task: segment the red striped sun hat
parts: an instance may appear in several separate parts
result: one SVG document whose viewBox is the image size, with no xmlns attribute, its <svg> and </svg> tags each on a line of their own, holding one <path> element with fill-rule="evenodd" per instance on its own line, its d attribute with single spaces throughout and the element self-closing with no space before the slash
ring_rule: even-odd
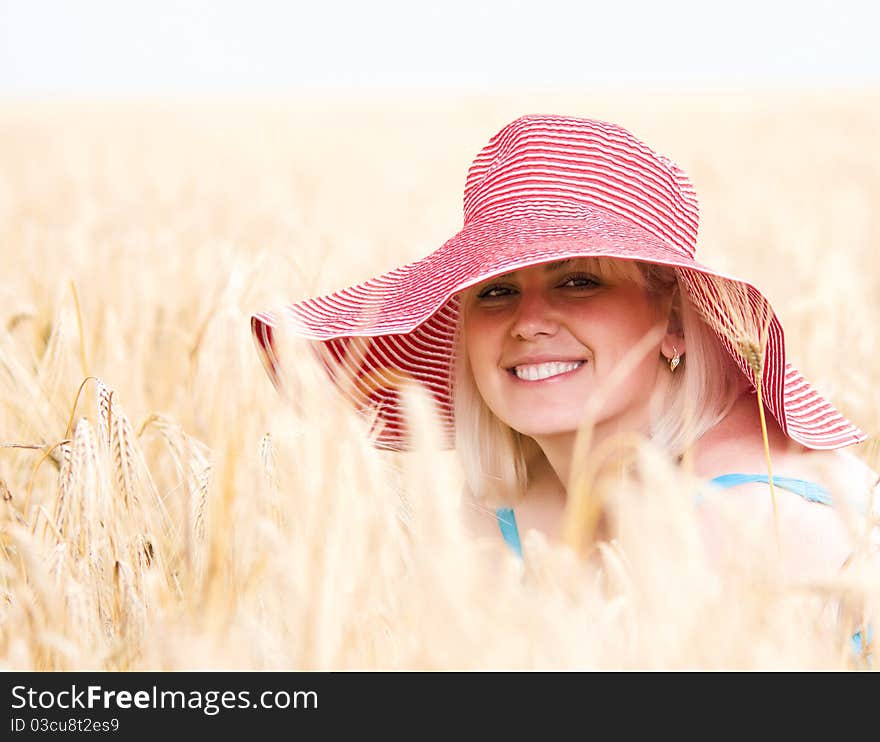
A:
<svg viewBox="0 0 880 742">
<path fill-rule="evenodd" d="M 632 259 L 675 267 L 693 303 L 714 328 L 719 339 L 750 381 L 754 379 L 745 350 L 717 327 L 723 326 L 725 309 L 717 290 L 719 280 L 732 282 L 755 312 L 771 316 L 761 378 L 764 402 L 788 437 L 812 449 L 833 449 L 863 441 L 867 437 L 825 400 L 786 359 L 783 329 L 765 297 L 751 284 L 696 262 L 698 203 L 688 176 L 669 159 L 659 155 L 625 129 L 607 122 L 559 116 L 530 115 L 517 119 L 500 130 L 479 153 L 468 171 L 464 194 L 463 229 L 427 257 L 350 288 L 291 304 L 276 314 L 260 313 L 251 317 L 252 331 L 263 363 L 277 386 L 281 381 L 276 332 L 282 322 L 296 334 L 310 340 L 331 377 L 373 424 L 372 437 L 377 446 L 395 449 L 407 448 L 400 392 L 403 381 L 417 381 L 431 393 L 450 445 L 454 439 L 452 376 L 460 291 L 492 277 L 535 264 L 586 256 Z"/>
</svg>

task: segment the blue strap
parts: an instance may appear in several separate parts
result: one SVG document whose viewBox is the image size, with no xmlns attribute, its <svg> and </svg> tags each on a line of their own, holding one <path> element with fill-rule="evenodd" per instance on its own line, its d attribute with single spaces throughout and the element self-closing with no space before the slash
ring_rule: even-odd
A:
<svg viewBox="0 0 880 742">
<path fill-rule="evenodd" d="M 820 484 L 810 481 L 786 477 L 774 476 L 773 481 L 775 486 L 799 495 L 809 501 L 830 506 L 832 502 L 830 494 Z M 770 480 L 767 475 L 732 473 L 713 478 L 709 483 L 725 489 L 746 483 L 757 482 L 769 484 Z"/>
<path fill-rule="evenodd" d="M 501 508 L 496 510 L 496 515 L 502 535 L 505 541 L 521 559 L 523 555 L 518 530 L 513 509 L 509 508 Z"/>
<path fill-rule="evenodd" d="M 860 654 L 870 648 L 871 643 L 873 640 L 873 634 L 872 627 L 868 625 L 866 632 L 866 639 L 863 641 L 862 631 L 857 632 L 852 636 L 851 641 L 853 651 Z M 871 654 L 866 655 L 870 658 Z"/>
<path fill-rule="evenodd" d="M 799 495 L 808 501 L 830 506 L 832 502 L 830 494 L 822 486 L 815 482 L 787 477 L 774 476 L 773 480 L 775 486 Z M 512 508 L 500 508 L 495 511 L 502 535 L 505 541 L 519 557 L 522 557 L 522 549 L 514 512 Z M 768 475 L 754 474 L 730 473 L 713 478 L 708 482 L 722 489 L 730 488 L 745 483 L 760 482 L 769 485 L 769 479 Z M 697 495 L 695 504 L 699 504 L 703 499 L 701 495 Z"/>
</svg>

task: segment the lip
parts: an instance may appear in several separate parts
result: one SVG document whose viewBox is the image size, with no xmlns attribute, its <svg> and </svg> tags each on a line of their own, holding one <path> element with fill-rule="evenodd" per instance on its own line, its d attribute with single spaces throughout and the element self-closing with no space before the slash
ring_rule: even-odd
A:
<svg viewBox="0 0 880 742">
<path fill-rule="evenodd" d="M 556 355 L 536 355 L 518 359 L 513 363 L 503 365 L 504 370 L 510 371 L 517 366 L 538 364 L 552 362 L 568 363 L 569 362 L 581 362 L 586 363 L 588 359 L 574 356 L 570 357 L 564 357 Z"/>
<path fill-rule="evenodd" d="M 522 379 L 517 376 L 514 370 L 515 366 L 506 369 L 505 370 L 512 381 L 521 384 L 534 385 L 548 383 L 561 382 L 576 374 L 588 365 L 589 361 L 585 359 L 566 359 L 550 358 L 546 360 L 539 360 L 520 361 L 516 366 L 550 362 L 579 362 L 581 365 L 574 369 L 566 372 L 542 379 L 534 380 Z"/>
</svg>

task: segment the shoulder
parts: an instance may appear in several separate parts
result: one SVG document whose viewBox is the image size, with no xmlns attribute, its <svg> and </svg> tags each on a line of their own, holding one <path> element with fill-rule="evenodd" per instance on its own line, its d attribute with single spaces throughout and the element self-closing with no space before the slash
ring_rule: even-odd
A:
<svg viewBox="0 0 880 742">
<path fill-rule="evenodd" d="M 811 465 L 819 479 L 826 483 L 827 488 L 840 496 L 844 496 L 855 505 L 862 507 L 866 506 L 868 497 L 873 493 L 875 498 L 880 497 L 880 474 L 853 453 L 843 448 L 834 451 L 810 452 L 807 456 L 811 458 Z"/>
<path fill-rule="evenodd" d="M 791 440 L 781 429 L 772 416 L 767 416 L 767 440 L 774 475 L 783 476 L 816 482 L 833 494 L 849 493 L 851 497 L 862 496 L 878 486 L 878 474 L 849 449 L 819 450 L 810 449 Z M 698 476 L 707 479 L 723 474 L 734 473 L 767 473 L 765 444 L 753 399 L 743 394 L 729 413 L 697 442 L 694 449 L 695 468 Z"/>
<path fill-rule="evenodd" d="M 856 544 L 855 534 L 864 532 L 860 522 L 872 488 L 877 488 L 877 474 L 856 456 L 846 451 L 813 451 L 797 445 L 775 450 L 771 458 L 774 476 L 805 480 L 821 485 L 831 496 L 833 506 L 811 502 L 797 494 L 777 487 L 771 488 L 765 483 L 748 483 L 714 493 L 710 498 L 715 509 L 703 517 L 717 538 L 719 529 L 746 529 L 765 544 L 779 540 L 778 558 L 787 575 L 794 578 L 815 579 L 829 577 L 836 573 L 853 552 Z M 761 452 L 732 447 L 727 461 L 704 478 L 708 479 L 723 473 L 767 473 L 766 458 Z M 880 499 L 880 490 L 875 489 L 875 500 Z"/>
</svg>

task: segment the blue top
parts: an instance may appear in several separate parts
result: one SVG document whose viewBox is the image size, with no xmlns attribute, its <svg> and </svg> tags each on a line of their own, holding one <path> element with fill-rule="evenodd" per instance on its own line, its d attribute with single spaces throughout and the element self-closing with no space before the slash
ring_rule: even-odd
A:
<svg viewBox="0 0 880 742">
<path fill-rule="evenodd" d="M 831 506 L 831 497 L 827 490 L 817 483 L 810 481 L 786 477 L 774 476 L 773 481 L 775 486 L 799 495 L 809 501 Z M 523 556 L 519 535 L 514 512 L 512 508 L 498 508 L 495 513 L 504 540 L 519 557 Z M 708 482 L 724 490 L 741 484 L 757 482 L 769 484 L 769 479 L 768 475 L 733 473 L 717 476 Z M 697 496 L 697 503 L 701 501 L 703 497 Z"/>
<path fill-rule="evenodd" d="M 831 497 L 827 490 L 817 483 L 810 481 L 792 478 L 775 476 L 773 482 L 775 486 L 799 495 L 808 501 L 831 506 Z M 519 557 L 523 557 L 519 534 L 513 509 L 509 508 L 496 509 L 496 516 L 504 540 Z M 758 482 L 769 484 L 768 475 L 733 473 L 718 476 L 708 481 L 722 490 L 746 483 Z M 865 638 L 860 631 L 851 637 L 851 647 L 854 654 L 859 655 L 863 654 L 873 638 L 871 627 L 868 627 Z M 697 496 L 697 502 L 702 501 L 702 496 Z M 868 654 L 867 658 L 869 662 L 872 656 Z"/>
</svg>

